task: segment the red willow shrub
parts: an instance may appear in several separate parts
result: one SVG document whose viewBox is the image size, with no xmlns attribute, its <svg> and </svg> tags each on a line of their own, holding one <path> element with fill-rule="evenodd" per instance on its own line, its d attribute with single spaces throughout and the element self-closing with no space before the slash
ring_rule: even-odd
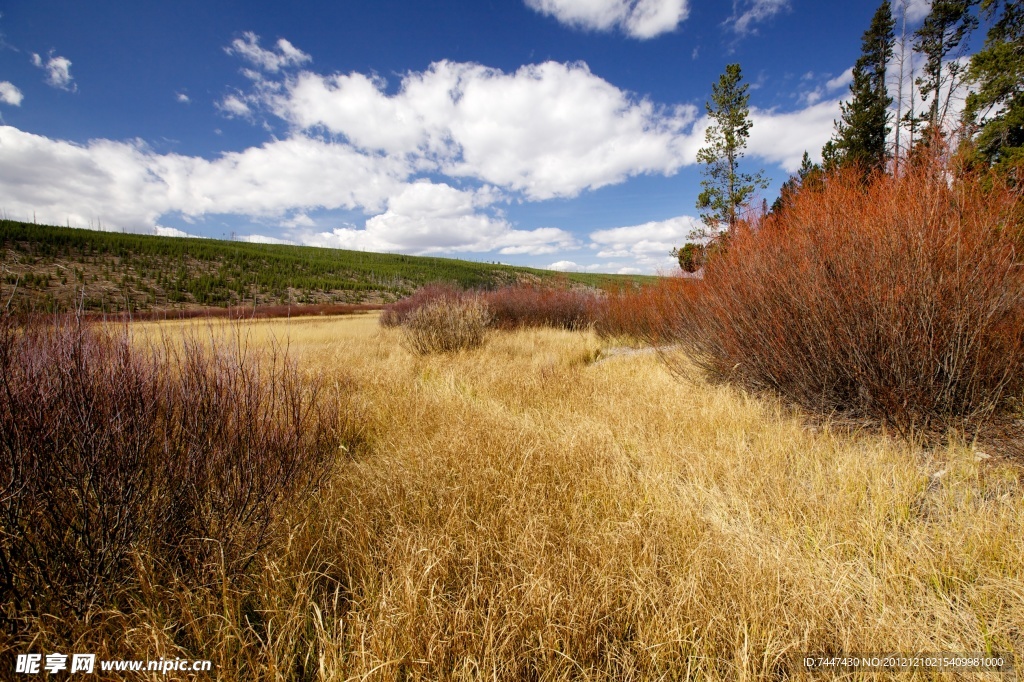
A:
<svg viewBox="0 0 1024 682">
<path fill-rule="evenodd" d="M 426 285 L 417 290 L 410 296 L 385 306 L 379 320 L 381 325 L 387 327 L 395 327 L 404 323 L 413 312 L 429 304 L 440 301 L 451 303 L 462 302 L 473 295 L 452 284 L 441 282 L 434 282 Z"/>
<path fill-rule="evenodd" d="M 506 329 L 543 326 L 568 329 L 582 329 L 593 323 L 600 312 L 601 304 L 600 295 L 593 291 L 563 287 L 544 287 L 533 285 L 515 285 L 488 292 L 484 295 L 494 326 Z"/>
<path fill-rule="evenodd" d="M 129 322 L 134 321 L 151 321 L 225 318 L 235 320 L 283 318 L 305 316 L 322 316 L 345 315 L 384 309 L 383 305 L 373 304 L 320 303 L 319 304 L 273 305 L 218 307 L 160 309 L 150 309 L 139 311 L 112 313 L 85 312 L 84 317 L 108 322 L 113 321 Z"/>
<path fill-rule="evenodd" d="M 264 353 L 244 349 L 244 341 L 204 343 L 194 338 L 182 345 L 146 351 L 133 344 L 126 331 L 109 334 L 76 318 L 36 319 L 18 326 L 9 315 L 0 314 L 0 622 L 15 632 L 31 617 L 50 614 L 79 619 L 134 589 L 136 558 L 193 584 L 211 584 L 217 576 L 240 577 L 273 537 L 271 526 L 285 504 L 319 484 L 338 451 L 338 415 L 320 395 L 319 383 L 304 376 L 280 349 Z"/>
<path fill-rule="evenodd" d="M 439 301 L 451 304 L 468 305 L 479 298 L 486 304 L 491 326 L 503 329 L 545 326 L 569 329 L 577 329 L 586 327 L 593 323 L 601 313 L 603 305 L 601 295 L 596 292 L 566 287 L 547 287 L 532 285 L 514 285 L 490 291 L 478 292 L 462 290 L 453 285 L 444 283 L 432 283 L 421 288 L 411 296 L 386 306 L 379 320 L 383 326 L 392 327 L 405 323 L 413 312 Z"/>
<path fill-rule="evenodd" d="M 595 320 L 595 329 L 602 337 L 631 337 L 658 345 L 673 342 L 676 334 L 674 315 L 678 312 L 681 298 L 693 298 L 697 292 L 696 279 L 681 277 L 664 277 L 657 284 L 606 291 L 599 307 L 599 312 Z"/>
<path fill-rule="evenodd" d="M 808 409 L 870 418 L 896 427 L 898 431 L 969 426 L 991 415 L 1007 397 L 1020 397 L 1024 388 L 1024 274 L 1014 242 L 1020 235 L 1021 192 L 998 181 L 973 175 L 952 178 L 939 161 L 907 167 L 899 177 L 878 175 L 865 186 L 856 171 L 841 173 L 812 188 L 801 190 L 783 212 L 765 221 L 761 229 L 743 231 L 733 238 L 726 253 L 708 263 L 697 298 L 679 297 L 671 317 L 674 332 L 705 371 L 755 389 L 769 389 Z"/>
</svg>

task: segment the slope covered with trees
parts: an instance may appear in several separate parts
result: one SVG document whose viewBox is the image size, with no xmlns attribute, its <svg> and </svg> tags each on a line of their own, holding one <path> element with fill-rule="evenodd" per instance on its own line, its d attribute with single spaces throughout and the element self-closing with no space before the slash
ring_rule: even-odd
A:
<svg viewBox="0 0 1024 682">
<path fill-rule="evenodd" d="M 106 311 L 142 310 L 205 306 L 349 303 L 383 303 L 395 300 L 434 280 L 448 282 L 467 288 L 492 288 L 521 281 L 538 282 L 559 279 L 578 285 L 599 287 L 652 278 L 582 273 L 559 273 L 538 269 L 451 259 L 351 251 L 312 247 L 127 234 L 38 225 L 2 220 L 0 226 L 0 280 L 6 304 L 10 298 L 16 306 L 50 311 L 76 307 Z"/>
</svg>

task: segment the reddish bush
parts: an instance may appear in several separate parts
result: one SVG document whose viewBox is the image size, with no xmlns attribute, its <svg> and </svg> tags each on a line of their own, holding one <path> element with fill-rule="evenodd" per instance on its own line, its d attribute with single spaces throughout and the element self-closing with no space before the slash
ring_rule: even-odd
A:
<svg viewBox="0 0 1024 682">
<path fill-rule="evenodd" d="M 140 321 L 226 318 L 236 320 L 281 318 L 305 316 L 344 315 L 380 310 L 385 306 L 373 304 L 322 303 L 321 304 L 273 305 L 221 307 L 202 307 L 111 313 L 100 313 L 90 312 L 85 314 L 86 318 L 108 321 Z"/>
<path fill-rule="evenodd" d="M 731 242 L 727 253 L 709 263 L 697 297 L 679 297 L 671 317 L 674 335 L 683 340 L 703 369 L 756 389 L 770 389 L 809 409 L 870 417 L 902 430 L 970 424 L 991 414 L 1007 395 L 1019 397 L 1024 389 L 1024 275 L 1013 243 L 1020 233 L 1021 192 L 989 178 L 961 177 L 954 180 L 935 162 L 905 169 L 901 177 L 876 176 L 866 187 L 856 172 L 834 175 L 816 187 L 801 191 L 782 213 L 769 219 L 760 230 L 741 231 Z"/>
<path fill-rule="evenodd" d="M 672 342 L 676 333 L 673 315 L 679 310 L 679 298 L 692 298 L 696 292 L 696 280 L 682 277 L 667 277 L 652 285 L 607 291 L 600 305 L 600 312 L 595 321 L 595 329 L 601 336 L 608 337 L 628 336 L 656 344 Z"/>
<path fill-rule="evenodd" d="M 568 329 L 578 329 L 586 327 L 593 323 L 600 312 L 601 304 L 599 294 L 593 291 L 563 287 L 545 287 L 530 285 L 516 285 L 495 290 L 484 294 L 494 325 L 500 328 L 540 327 L 544 326 Z"/>
<path fill-rule="evenodd" d="M 451 284 L 435 283 L 423 287 L 409 297 L 385 307 L 380 319 L 382 326 L 396 326 L 405 323 L 413 312 L 438 301 L 462 305 L 481 297 L 487 309 L 491 325 L 498 328 L 507 329 L 545 326 L 569 329 L 577 329 L 589 326 L 601 315 L 603 307 L 601 294 L 590 290 L 561 287 L 547 287 L 531 285 L 517 285 L 484 292 L 473 292 L 461 290 Z"/>
<path fill-rule="evenodd" d="M 337 417 L 319 398 L 319 385 L 303 376 L 282 352 L 246 352 L 242 343 L 201 343 L 193 338 L 183 346 L 145 352 L 131 343 L 126 331 L 110 335 L 77 319 L 64 318 L 18 326 L 8 315 L 0 316 L 0 619 L 15 627 L 27 616 L 49 614 L 81 617 L 131 588 L 134 578 L 133 557 L 148 557 L 161 569 L 192 582 L 205 583 L 214 575 L 240 576 L 269 540 L 271 525 L 283 505 L 318 483 L 337 452 Z"/>
<path fill-rule="evenodd" d="M 451 303 L 461 302 L 471 294 L 451 284 L 440 282 L 424 285 L 410 296 L 385 306 L 379 320 L 381 325 L 388 327 L 393 327 L 403 324 L 415 310 L 438 301 L 443 301 Z"/>
</svg>

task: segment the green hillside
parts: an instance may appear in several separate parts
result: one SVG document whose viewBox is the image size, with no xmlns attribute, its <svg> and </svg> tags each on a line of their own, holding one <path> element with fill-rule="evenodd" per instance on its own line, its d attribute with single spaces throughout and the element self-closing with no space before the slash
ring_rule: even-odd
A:
<svg viewBox="0 0 1024 682">
<path fill-rule="evenodd" d="M 432 281 L 449 281 L 464 287 L 492 288 L 512 283 L 566 280 L 572 284 L 603 287 L 650 280 L 654 277 L 555 272 L 538 269 L 451 259 L 362 252 L 323 248 L 105 232 L 0 220 L 0 287 L 5 305 L 10 298 L 17 307 L 54 311 L 80 305 L 89 310 L 113 311 L 182 308 L 201 306 L 349 303 L 380 303 L 395 300 Z"/>
</svg>

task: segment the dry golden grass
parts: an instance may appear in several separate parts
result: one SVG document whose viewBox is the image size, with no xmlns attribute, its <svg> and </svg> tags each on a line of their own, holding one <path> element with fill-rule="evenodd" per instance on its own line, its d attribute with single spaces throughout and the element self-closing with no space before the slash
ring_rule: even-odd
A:
<svg viewBox="0 0 1024 682">
<path fill-rule="evenodd" d="M 813 431 L 775 405 L 726 387 L 680 382 L 650 353 L 601 358 L 603 343 L 590 333 L 546 330 L 495 333 L 484 348 L 441 356 L 417 356 L 402 348 L 399 329 L 379 329 L 375 314 L 352 318 L 257 321 L 246 326 L 251 342 L 288 337 L 291 351 L 312 370 L 328 373 L 362 437 L 362 446 L 341 459 L 328 488 L 293 516 L 252 584 L 216 594 L 154 585 L 153 599 L 122 618 L 115 648 L 150 656 L 212 658 L 222 679 L 495 679 L 499 680 L 810 679 L 791 656 L 799 652 L 956 652 L 1011 651 L 1024 658 L 1024 490 L 1020 468 L 960 444 L 928 452 L 875 435 Z"/>
</svg>

